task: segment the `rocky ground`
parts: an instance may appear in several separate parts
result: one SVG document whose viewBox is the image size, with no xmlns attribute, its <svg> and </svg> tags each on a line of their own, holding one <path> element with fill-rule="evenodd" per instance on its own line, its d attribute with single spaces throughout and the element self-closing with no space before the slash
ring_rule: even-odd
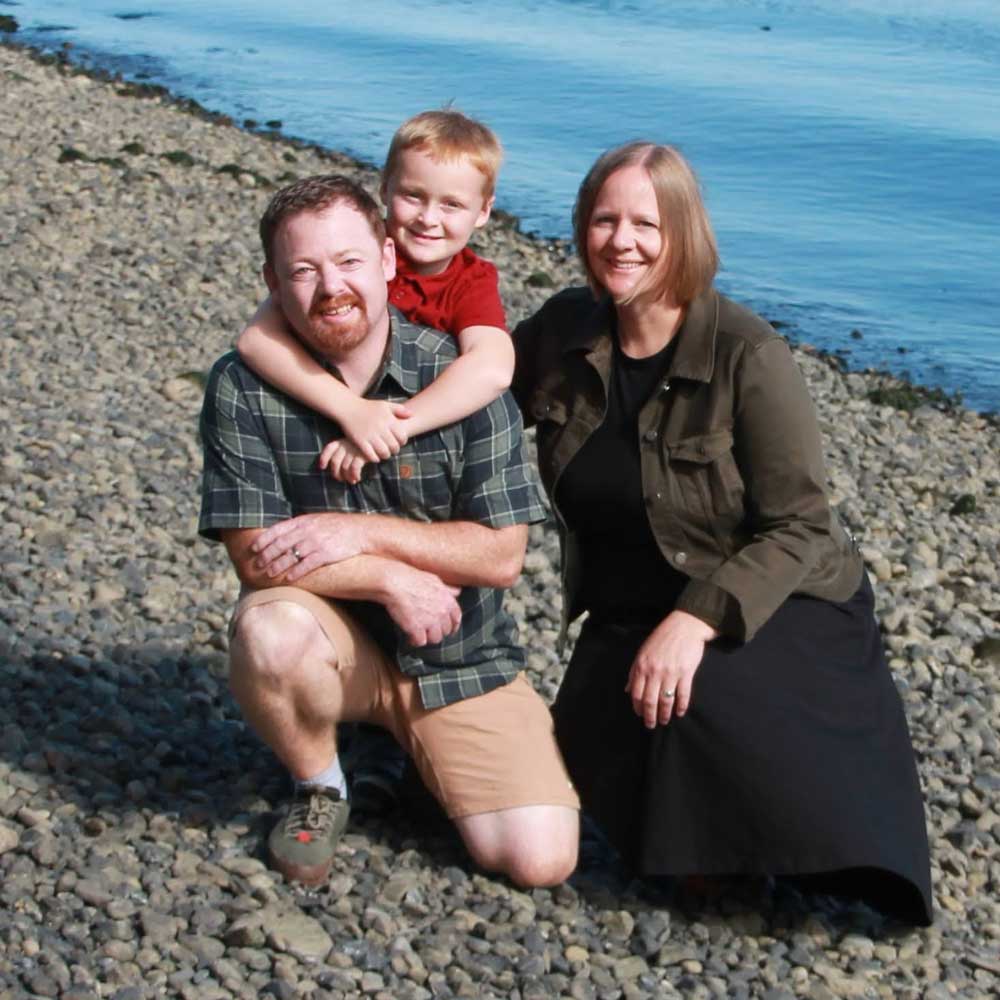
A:
<svg viewBox="0 0 1000 1000">
<path fill-rule="evenodd" d="M 360 818 L 340 847 L 330 886 L 312 893 L 288 885 L 263 865 L 259 842 L 284 794 L 282 771 L 242 724 L 225 683 L 225 623 L 236 586 L 223 552 L 195 537 L 200 459 L 196 428 L 201 389 L 194 377 L 227 347 L 260 296 L 255 226 L 274 181 L 337 168 L 374 182 L 374 172 L 345 159 L 213 122 L 122 83 L 101 82 L 0 46 L 0 309 L 5 441 L 0 468 L 0 677 L 0 998 L 293 997 L 576 997 L 934 998 L 991 996 L 1000 989 L 1000 819 L 998 815 L 1000 434 L 994 424 L 971 412 L 919 405 L 906 388 L 871 375 L 851 374 L 806 349 L 799 351 L 827 436 L 834 499 L 863 546 L 878 592 L 891 664 L 906 704 L 926 792 L 938 913 L 927 931 L 893 926 L 868 909 L 765 885 L 712 900 L 660 896 L 626 877 L 590 840 L 580 872 L 557 890 L 526 893 L 474 871 L 448 828 L 427 817 Z M 523 623 L 534 683 L 549 698 L 559 682 L 554 539 L 539 527 L 511 604 Z M 575 273 L 563 247 L 529 240 L 507 220 L 491 225 L 479 248 L 498 263 L 511 319 L 520 318 Z"/>
</svg>

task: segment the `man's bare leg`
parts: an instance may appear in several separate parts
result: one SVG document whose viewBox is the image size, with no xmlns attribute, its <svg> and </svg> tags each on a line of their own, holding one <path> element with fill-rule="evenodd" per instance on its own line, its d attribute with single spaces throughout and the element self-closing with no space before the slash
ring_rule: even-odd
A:
<svg viewBox="0 0 1000 1000">
<path fill-rule="evenodd" d="M 579 841 L 579 812 L 567 806 L 551 805 L 531 805 L 461 817 L 454 821 L 471 856 L 483 868 L 504 874 L 521 887 L 527 888 L 552 886 L 565 881 L 576 867 Z"/>
<path fill-rule="evenodd" d="M 230 687 L 249 724 L 285 765 L 296 780 L 306 779 L 325 769 L 336 754 L 334 727 L 343 714 L 343 693 L 336 665 L 336 651 L 310 611 L 291 602 L 281 600 L 248 608 L 240 615 L 230 646 Z"/>
<path fill-rule="evenodd" d="M 230 647 L 230 686 L 248 722 L 283 762 L 296 782 L 296 795 L 290 807 L 267 841 L 272 862 L 286 877 L 316 886 L 328 878 L 336 846 L 349 818 L 344 777 L 337 758 L 335 723 L 342 717 L 344 705 L 343 675 L 337 668 L 337 652 L 310 611 L 290 601 L 277 600 L 245 609 L 237 621 Z"/>
</svg>

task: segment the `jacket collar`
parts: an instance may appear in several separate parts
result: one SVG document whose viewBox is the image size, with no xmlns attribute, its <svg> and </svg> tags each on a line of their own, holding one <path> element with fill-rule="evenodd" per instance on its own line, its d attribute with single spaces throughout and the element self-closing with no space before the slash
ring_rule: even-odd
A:
<svg viewBox="0 0 1000 1000">
<path fill-rule="evenodd" d="M 669 378 L 677 377 L 708 383 L 714 371 L 716 337 L 718 328 L 719 308 L 719 296 L 713 287 L 691 302 L 684 320 L 677 334 L 677 347 L 668 372 Z"/>
<path fill-rule="evenodd" d="M 718 330 L 719 300 L 718 294 L 713 287 L 694 300 L 689 306 L 684 320 L 676 336 L 677 346 L 667 376 L 706 382 L 710 382 L 714 368 L 716 335 Z M 564 354 L 582 350 L 590 356 L 591 361 L 599 367 L 609 365 L 612 349 L 612 335 L 616 321 L 613 303 L 605 294 L 588 314 L 586 319 L 564 340 L 562 350 Z"/>
</svg>

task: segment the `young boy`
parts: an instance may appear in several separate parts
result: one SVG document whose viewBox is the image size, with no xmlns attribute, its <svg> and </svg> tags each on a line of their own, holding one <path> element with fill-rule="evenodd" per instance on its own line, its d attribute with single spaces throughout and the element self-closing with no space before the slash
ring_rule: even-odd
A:
<svg viewBox="0 0 1000 1000">
<path fill-rule="evenodd" d="M 397 249 L 397 273 L 390 283 L 390 302 L 411 320 L 454 334 L 461 354 L 437 380 L 405 405 L 359 398 L 323 369 L 289 332 L 280 309 L 268 297 L 238 339 L 237 348 L 244 361 L 267 381 L 339 424 L 345 436 L 326 444 L 319 461 L 338 480 L 357 483 L 364 463 L 389 458 L 414 435 L 458 421 L 493 401 L 510 383 L 515 359 L 499 295 L 496 269 L 465 246 L 473 232 L 487 223 L 493 205 L 496 177 L 503 154 L 492 130 L 455 110 L 426 111 L 406 121 L 394 135 L 384 167 L 380 195 L 387 208 L 387 230 Z"/>
</svg>

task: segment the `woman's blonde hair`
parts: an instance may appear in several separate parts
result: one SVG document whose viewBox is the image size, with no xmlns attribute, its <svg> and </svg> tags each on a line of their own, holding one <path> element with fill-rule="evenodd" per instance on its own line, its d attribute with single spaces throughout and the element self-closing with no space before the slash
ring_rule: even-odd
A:
<svg viewBox="0 0 1000 1000">
<path fill-rule="evenodd" d="M 630 301 L 649 291 L 670 296 L 676 304 L 684 306 L 710 288 L 719 266 L 717 245 L 701 195 L 697 177 L 683 156 L 674 147 L 637 141 L 608 150 L 593 165 L 580 186 L 573 214 L 574 240 L 590 286 L 597 295 L 602 289 L 589 263 L 587 252 L 587 234 L 593 210 L 602 186 L 611 175 L 623 167 L 641 166 L 650 178 L 657 202 L 664 248 L 657 263 L 624 301 Z"/>
</svg>

